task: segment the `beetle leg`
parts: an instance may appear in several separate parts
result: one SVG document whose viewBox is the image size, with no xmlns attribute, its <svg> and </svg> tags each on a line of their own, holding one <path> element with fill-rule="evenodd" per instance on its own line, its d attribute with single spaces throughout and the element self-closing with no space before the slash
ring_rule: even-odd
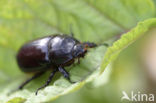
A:
<svg viewBox="0 0 156 103">
<path fill-rule="evenodd" d="M 58 66 L 58 69 L 63 75 L 67 80 L 69 80 L 70 83 L 76 83 L 72 81 L 71 80 L 69 74 L 65 69 L 60 66 L 59 68 Z"/>
<path fill-rule="evenodd" d="M 52 71 L 48 79 L 45 84 L 36 90 L 36 95 L 37 95 L 39 90 L 43 88 L 44 88 L 49 85 L 54 75 L 58 70 L 56 69 L 54 69 L 53 73 Z"/>
<path fill-rule="evenodd" d="M 80 58 L 77 58 L 77 61 L 72 65 L 75 66 L 76 64 L 80 64 Z"/>
<path fill-rule="evenodd" d="M 20 89 L 23 89 L 24 86 L 34 79 L 40 76 L 46 72 L 39 72 L 37 73 L 32 77 L 28 79 L 23 83 L 16 89 L 9 92 L 8 95 L 9 95 L 14 92 Z"/>
<path fill-rule="evenodd" d="M 78 64 L 80 64 L 80 58 L 78 58 Z"/>
<path fill-rule="evenodd" d="M 46 72 L 40 72 L 38 73 L 37 73 L 32 77 L 27 80 L 18 87 L 18 89 L 23 89 L 24 86 L 34 79 L 40 76 Z"/>
</svg>

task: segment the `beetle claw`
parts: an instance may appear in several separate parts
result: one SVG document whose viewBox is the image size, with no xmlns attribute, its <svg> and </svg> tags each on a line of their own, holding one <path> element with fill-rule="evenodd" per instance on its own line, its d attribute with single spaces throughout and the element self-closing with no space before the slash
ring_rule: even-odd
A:
<svg viewBox="0 0 156 103">
<path fill-rule="evenodd" d="M 77 83 L 73 81 L 72 81 L 69 79 L 68 79 L 71 84 Z"/>
</svg>

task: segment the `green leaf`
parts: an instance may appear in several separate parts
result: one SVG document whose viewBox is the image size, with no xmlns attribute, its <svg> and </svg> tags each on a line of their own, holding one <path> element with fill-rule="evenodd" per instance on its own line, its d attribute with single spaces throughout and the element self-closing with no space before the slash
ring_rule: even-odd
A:
<svg viewBox="0 0 156 103">
<path fill-rule="evenodd" d="M 155 13 L 155 8 L 154 4 L 152 0 L 114 0 L 110 1 L 106 0 L 0 0 L 0 66 L 0 103 L 14 102 L 19 103 L 23 100 L 25 100 L 25 103 L 35 103 L 52 101 L 58 97 L 77 90 L 87 83 L 91 83 L 94 87 L 101 85 L 105 83 L 103 78 L 106 78 L 106 74 L 109 74 L 109 72 L 105 72 L 101 75 L 99 75 L 101 66 L 101 70 L 102 72 L 105 68 L 115 57 L 114 55 L 118 54 L 123 48 L 141 36 L 141 34 L 148 30 L 151 26 L 155 24 L 155 19 L 151 19 L 143 22 L 139 24 L 136 28 L 126 35 L 133 35 L 131 36 L 124 36 L 111 47 L 108 50 L 105 56 L 104 55 L 107 48 L 102 46 L 95 49 L 91 49 L 84 59 L 81 60 L 81 64 L 73 66 L 66 68 L 71 75 L 71 79 L 78 82 L 74 84 L 71 84 L 66 80 L 58 73 L 53 80 L 53 82 L 47 87 L 41 90 L 37 96 L 34 93 L 38 87 L 44 84 L 49 75 L 48 71 L 45 75 L 44 75 L 28 84 L 23 90 L 8 95 L 8 93 L 18 87 L 23 81 L 32 76 L 21 72 L 17 66 L 15 58 L 17 51 L 23 43 L 36 38 L 52 34 L 59 33 L 70 33 L 69 29 L 71 24 L 76 38 L 82 41 L 90 41 L 94 42 L 99 43 L 107 42 L 111 44 L 119 35 L 135 26 L 137 22 L 145 20 L 149 18 L 154 17 Z M 116 52 L 113 50 L 119 50 Z M 111 68 L 107 68 L 108 71 Z M 106 58 L 103 60 L 104 56 Z M 126 40 L 123 38 L 127 38 Z"/>
<path fill-rule="evenodd" d="M 26 99 L 20 98 L 21 97 L 17 97 L 15 98 L 10 100 L 6 103 L 24 103 Z"/>
<path fill-rule="evenodd" d="M 102 62 L 101 69 L 101 73 L 103 72 L 107 65 L 115 59 L 122 50 L 135 41 L 139 38 L 145 34 L 143 33 L 145 33 L 151 29 L 151 28 L 156 27 L 156 18 L 152 18 L 154 19 L 149 19 L 139 23 L 137 26 L 127 33 L 123 34 L 123 35 L 120 39 L 115 42 L 114 42 L 113 46 L 109 47 L 106 53 L 105 54 L 104 60 Z"/>
</svg>

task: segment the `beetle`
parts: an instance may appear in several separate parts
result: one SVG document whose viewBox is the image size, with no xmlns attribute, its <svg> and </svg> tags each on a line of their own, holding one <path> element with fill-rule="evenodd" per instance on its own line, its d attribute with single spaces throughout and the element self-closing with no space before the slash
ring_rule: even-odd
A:
<svg viewBox="0 0 156 103">
<path fill-rule="evenodd" d="M 26 73 L 34 73 L 34 75 L 30 78 L 20 85 L 18 89 L 24 89 L 22 88 L 32 80 L 40 76 L 46 72 L 48 70 L 52 70 L 52 71 L 46 83 L 36 90 L 36 96 L 38 92 L 38 91 L 43 88 L 49 85 L 55 73 L 59 71 L 60 72 L 61 72 L 66 79 L 70 81 L 69 82 L 73 83 L 75 82 L 71 81 L 69 73 L 64 69 L 64 67 L 72 65 L 76 59 L 78 59 L 78 63 L 80 63 L 80 58 L 83 58 L 87 52 L 89 48 L 93 48 L 98 46 L 97 44 L 90 42 L 81 42 L 74 38 L 73 35 L 69 35 L 63 34 L 61 35 L 58 34 L 54 35 L 48 36 L 41 38 L 39 38 L 37 39 L 24 44 L 19 50 L 16 57 L 18 66 L 21 70 L 22 71 Z"/>
</svg>

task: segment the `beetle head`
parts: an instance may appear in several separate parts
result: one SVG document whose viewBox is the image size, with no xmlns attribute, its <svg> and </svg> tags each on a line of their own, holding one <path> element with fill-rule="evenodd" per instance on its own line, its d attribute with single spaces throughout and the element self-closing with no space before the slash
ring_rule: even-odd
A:
<svg viewBox="0 0 156 103">
<path fill-rule="evenodd" d="M 81 43 L 74 46 L 73 51 L 73 56 L 76 57 L 84 57 L 87 52 L 87 51 L 89 48 L 93 48 L 97 46 L 95 43 L 83 42 L 85 43 Z"/>
</svg>

